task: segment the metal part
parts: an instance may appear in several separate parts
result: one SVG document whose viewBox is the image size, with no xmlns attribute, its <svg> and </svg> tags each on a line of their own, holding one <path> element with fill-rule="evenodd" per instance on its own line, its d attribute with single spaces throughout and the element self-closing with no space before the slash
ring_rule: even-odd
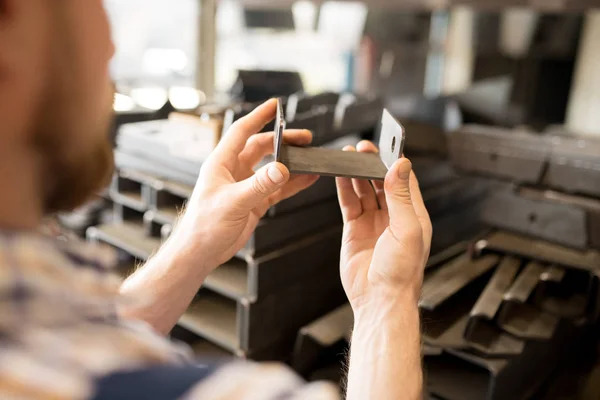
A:
<svg viewBox="0 0 600 400">
<path fill-rule="evenodd" d="M 478 238 L 482 232 L 488 229 L 479 219 L 481 203 L 478 199 L 470 202 L 465 202 L 451 212 L 443 213 L 432 218 L 432 222 L 434 229 L 431 247 L 431 254 L 436 254 L 444 251 L 456 244 L 464 241 Z"/>
<path fill-rule="evenodd" d="M 422 191 L 426 190 L 445 183 L 452 180 L 456 180 L 459 177 L 454 170 L 448 161 L 432 157 L 421 157 L 417 156 L 411 158 L 413 169 L 419 181 L 419 185 Z"/>
<path fill-rule="evenodd" d="M 427 373 L 427 386 L 430 391 L 446 400 L 522 400 L 529 399 L 549 376 L 566 354 L 570 351 L 572 343 L 582 335 L 582 329 L 577 328 L 563 324 L 552 339 L 546 342 L 529 342 L 521 355 L 508 359 L 497 359 L 481 357 L 465 351 L 448 349 L 438 356 L 425 356 L 425 369 Z"/>
<path fill-rule="evenodd" d="M 238 254 L 241 257 L 255 256 L 259 254 L 263 254 L 268 251 L 291 241 L 295 239 L 314 232 L 319 229 L 331 227 L 342 223 L 342 219 L 341 214 L 337 200 L 329 201 L 277 217 L 262 219 L 258 224 L 250 240 Z"/>
<path fill-rule="evenodd" d="M 277 104 L 276 117 L 275 121 L 274 134 L 274 153 L 277 161 L 277 155 L 280 154 L 283 143 L 283 135 L 286 128 L 286 121 L 284 115 L 283 107 L 282 103 L 278 99 Z"/>
<path fill-rule="evenodd" d="M 146 236 L 156 238 L 162 238 L 161 231 L 162 233 L 162 226 L 164 225 L 157 221 L 157 212 L 153 210 L 150 210 L 143 214 L 143 224 Z"/>
<path fill-rule="evenodd" d="M 343 303 L 345 297 L 339 281 L 339 248 L 337 261 L 329 265 L 319 264 L 319 268 L 310 274 L 281 286 L 276 290 L 263 295 L 255 301 L 245 296 L 233 300 L 230 291 L 242 289 L 245 267 L 240 264 L 229 264 L 220 276 L 212 276 L 179 322 L 185 328 L 237 354 L 244 355 L 269 351 L 284 350 L 283 346 L 287 346 L 288 355 L 299 328 Z M 221 292 L 228 287 L 227 298 L 208 289 L 217 286 Z M 282 263 L 277 266 L 282 270 Z"/>
<path fill-rule="evenodd" d="M 593 289 L 595 276 L 585 271 L 570 270 L 568 271 L 561 267 L 552 266 L 547 268 L 546 272 L 541 275 L 541 280 L 533 296 L 533 302 L 536 306 L 545 311 L 560 318 L 577 319 L 585 316 L 588 310 L 593 293 Z"/>
<path fill-rule="evenodd" d="M 465 254 L 436 271 L 424 282 L 419 307 L 423 309 L 433 310 L 450 297 L 455 294 L 476 279 L 487 272 L 498 263 L 499 257 L 492 255 L 488 255 L 476 260 L 472 260 Z"/>
<path fill-rule="evenodd" d="M 518 339 L 499 330 L 493 322 L 496 315 L 502 303 L 505 292 L 508 290 L 520 266 L 520 260 L 510 257 L 505 257 L 502 261 L 481 295 L 471 310 L 468 324 L 465 331 L 464 336 L 471 347 L 487 356 L 513 356 L 521 354 L 524 349 L 525 343 Z"/>
<path fill-rule="evenodd" d="M 286 125 L 288 129 L 307 129 L 311 131 L 313 135 L 313 139 L 312 142 L 313 146 L 319 146 L 334 140 L 344 135 L 342 133 L 334 130 L 335 111 L 333 107 L 320 106 L 308 112 L 297 115 L 293 121 L 287 121 Z"/>
<path fill-rule="evenodd" d="M 141 260 L 145 260 L 160 247 L 160 240 L 155 238 L 150 238 L 146 236 L 146 232 L 141 222 L 127 222 L 112 224 L 107 224 L 88 228 L 86 235 L 88 239 L 93 242 L 102 242 L 123 250 Z"/>
<path fill-rule="evenodd" d="M 145 211 L 148 206 L 145 196 L 145 189 L 142 184 L 137 181 L 132 179 L 126 171 L 123 171 L 122 173 L 114 175 L 109 190 L 109 196 L 114 202 L 125 205 L 130 208 L 141 212 Z"/>
<path fill-rule="evenodd" d="M 531 340 L 548 340 L 552 338 L 558 325 L 559 320 L 554 316 L 541 311 L 526 303 L 533 293 L 540 280 L 542 274 L 546 268 L 542 265 L 536 262 L 530 262 L 517 278 L 511 287 L 504 295 L 504 302 L 498 315 L 497 324 L 504 330 L 519 338 Z"/>
<path fill-rule="evenodd" d="M 597 155 L 600 154 L 600 141 L 591 139 L 585 139 L 555 136 L 551 138 L 553 148 L 551 157 L 549 158 L 548 169 L 544 177 L 543 184 L 571 193 L 581 193 L 593 196 L 600 196 L 600 162 Z"/>
<path fill-rule="evenodd" d="M 485 250 L 515 255 L 526 258 L 533 259 L 557 265 L 579 269 L 596 273 L 600 267 L 600 253 L 594 250 L 580 251 L 571 249 L 553 244 L 547 242 L 529 238 L 519 235 L 499 231 L 491 234 L 485 239 L 478 241 L 475 247 L 479 251 Z"/>
<path fill-rule="evenodd" d="M 350 334 L 353 324 L 353 314 L 352 309 L 348 303 L 301 328 L 296 339 L 291 365 L 293 369 L 302 375 L 307 374 L 314 369 L 319 359 L 324 351 L 339 342 L 344 341 L 349 342 Z"/>
<path fill-rule="evenodd" d="M 117 148 L 114 152 L 116 167 L 120 169 L 129 169 L 151 174 L 160 179 L 165 179 L 189 185 L 194 185 L 197 181 L 198 175 L 184 172 L 168 167 L 156 161 L 122 151 Z"/>
<path fill-rule="evenodd" d="M 485 289 L 471 310 L 470 316 L 474 323 L 479 318 L 491 321 L 494 319 L 502 303 L 505 293 L 510 287 L 520 267 L 521 261 L 513 257 L 505 257 L 498 267 L 492 278 L 487 285 Z"/>
<path fill-rule="evenodd" d="M 316 233 L 307 236 L 287 245 L 282 246 L 271 252 L 258 257 L 247 258 L 249 273 L 248 299 L 254 301 L 279 289 L 290 285 L 295 282 L 310 278 L 318 275 L 320 270 L 339 263 L 341 238 L 342 229 L 340 225 L 329 229 L 324 229 Z"/>
<path fill-rule="evenodd" d="M 458 178 L 429 189 L 422 190 L 422 194 L 424 202 L 429 214 L 432 219 L 440 215 L 456 209 L 462 206 L 484 199 L 489 191 L 489 185 L 485 180 L 473 178 Z"/>
<path fill-rule="evenodd" d="M 275 138 L 275 156 L 276 160 L 286 165 L 292 173 L 311 174 L 330 176 L 340 176 L 379 180 L 384 179 L 388 169 L 402 154 L 404 139 L 404 131 L 402 127 L 388 112 L 384 110 L 382 124 L 379 155 L 343 151 L 320 148 L 300 147 L 295 147 L 281 144 L 283 131 L 279 131 Z M 283 115 L 278 115 L 275 126 L 280 127 L 283 120 Z"/>
<path fill-rule="evenodd" d="M 243 300 L 238 304 L 238 325 L 241 329 L 241 346 L 242 350 L 262 349 L 286 337 L 293 342 L 300 328 L 311 321 L 344 303 L 347 299 L 339 282 L 339 260 L 328 266 L 323 266 L 315 273 L 289 285 L 282 287 L 276 292 L 270 293 L 254 304 Z"/>
<path fill-rule="evenodd" d="M 450 148 L 452 160 L 456 168 L 469 172 L 475 172 L 502 178 L 507 178 L 520 183 L 530 183 L 535 184 L 541 180 L 546 162 L 550 155 L 551 148 L 549 143 L 532 134 L 479 125 L 466 125 L 451 135 Z"/>
<path fill-rule="evenodd" d="M 583 209 L 564 204 L 554 203 L 547 201 L 538 201 L 522 197 L 512 190 L 498 191 L 487 197 L 483 204 L 482 213 L 482 219 L 492 227 L 506 229 L 571 247 L 582 249 L 587 248 L 588 242 L 586 218 L 586 213 Z"/>
<path fill-rule="evenodd" d="M 380 97 L 366 99 L 358 98 L 352 95 L 343 95 L 335 111 L 335 130 L 344 133 L 362 133 L 376 128 L 380 121 L 381 114 L 384 107 Z"/>
<path fill-rule="evenodd" d="M 442 156 L 446 156 L 448 150 L 446 133 L 439 127 L 423 122 L 407 120 L 403 122 L 405 129 L 412 134 L 406 137 L 405 151 L 409 156 L 413 154 L 433 154 Z"/>
<path fill-rule="evenodd" d="M 452 135 L 451 146 L 452 157 L 456 167 L 467 172 L 477 172 L 512 180 L 518 183 L 538 184 L 574 193 L 581 193 L 594 196 L 600 196 L 600 163 L 596 157 L 600 150 L 600 141 L 553 135 L 536 135 L 531 133 L 473 125 L 467 125 Z"/>
<path fill-rule="evenodd" d="M 288 213 L 292 212 L 332 199 L 336 198 L 337 192 L 334 178 L 330 177 L 321 177 L 315 184 L 299 193 L 275 205 L 270 208 L 267 215 L 272 218 Z"/>
<path fill-rule="evenodd" d="M 216 132 L 213 126 L 202 127 L 199 123 L 180 120 L 160 120 L 126 125 L 121 127 L 117 138 L 117 147 L 120 151 L 137 156 L 149 162 L 161 164 L 166 168 L 197 177 L 202 164 L 216 146 L 220 137 L 220 132 Z"/>
<path fill-rule="evenodd" d="M 427 275 L 424 282 L 419 307 L 422 313 L 423 331 L 424 342 L 430 345 L 445 348 L 467 348 L 468 345 L 463 336 L 469 318 L 468 314 L 472 304 L 478 296 L 483 283 L 482 276 L 492 268 L 498 261 L 498 256 L 487 256 L 473 262 L 465 253 L 437 270 Z"/>
<path fill-rule="evenodd" d="M 518 190 L 519 195 L 530 200 L 535 201 L 554 204 L 555 205 L 561 205 L 571 210 L 580 210 L 585 213 L 586 237 L 586 244 L 596 249 L 600 249 L 600 201 L 592 198 L 572 195 L 549 190 L 542 191 L 525 187 L 523 187 Z M 563 221 L 566 223 L 573 223 L 571 222 Z"/>
<path fill-rule="evenodd" d="M 290 121 L 294 120 L 296 116 L 308 112 L 320 106 L 326 106 L 334 109 L 340 99 L 340 94 L 331 92 L 325 92 L 311 96 L 304 93 L 296 93 L 289 96 L 285 114 Z"/>
<path fill-rule="evenodd" d="M 240 348 L 240 339 L 238 330 L 237 313 L 237 307 L 236 302 L 219 295 L 208 290 L 200 290 L 196 297 L 188 309 L 179 320 L 178 324 L 188 330 L 234 353 Z"/>
</svg>

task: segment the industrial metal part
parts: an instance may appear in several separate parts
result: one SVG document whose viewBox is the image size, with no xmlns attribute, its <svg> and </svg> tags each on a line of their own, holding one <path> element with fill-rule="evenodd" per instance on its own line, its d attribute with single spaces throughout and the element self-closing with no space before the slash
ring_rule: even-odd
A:
<svg viewBox="0 0 600 400">
<path fill-rule="evenodd" d="M 238 305 L 238 326 L 241 330 L 241 349 L 248 350 L 265 348 L 272 343 L 277 342 L 285 337 L 290 338 L 290 346 L 296 337 L 298 330 L 303 326 L 342 304 L 346 301 L 343 289 L 339 282 L 339 260 L 327 266 L 321 265 L 321 268 L 310 276 L 306 276 L 302 279 L 280 288 L 276 291 L 263 297 L 255 303 L 242 300 Z"/>
<path fill-rule="evenodd" d="M 145 211 L 148 206 L 146 199 L 145 192 L 146 190 L 141 183 L 131 178 L 125 170 L 123 173 L 114 175 L 109 190 L 109 196 L 114 202 L 125 205 L 130 208 L 141 212 Z"/>
<path fill-rule="evenodd" d="M 542 191 L 526 187 L 523 187 L 518 190 L 520 196 L 537 202 L 552 203 L 550 204 L 561 205 L 570 210 L 580 210 L 585 213 L 585 232 L 587 245 L 596 249 L 600 249 L 600 201 L 589 197 L 576 196 L 550 190 L 546 190 Z M 573 223 L 570 221 L 562 221 L 565 223 Z"/>
<path fill-rule="evenodd" d="M 310 111 L 297 115 L 295 119 L 287 122 L 287 129 L 307 129 L 312 132 L 313 138 L 312 142 L 313 146 L 319 146 L 332 141 L 344 135 L 344 133 L 335 131 L 334 128 L 335 110 L 331 107 L 321 106 Z"/>
<path fill-rule="evenodd" d="M 450 147 L 451 155 L 454 164 L 457 168 L 466 172 L 475 172 L 502 178 L 507 178 L 520 183 L 538 183 L 541 179 L 544 172 L 545 164 L 551 153 L 551 147 L 549 143 L 530 133 L 520 132 L 486 126 L 474 125 L 466 125 L 451 135 Z"/>
<path fill-rule="evenodd" d="M 377 97 L 373 98 L 358 98 L 353 95 L 346 94 L 341 97 L 335 112 L 335 121 L 334 123 L 336 132 L 349 133 L 362 133 L 376 128 L 379 123 L 382 111 L 384 108 L 381 98 Z"/>
<path fill-rule="evenodd" d="M 423 285 L 422 294 L 419 304 L 419 308 L 430 310 L 437 308 L 440 304 L 495 266 L 499 260 L 498 256 L 488 255 L 476 260 L 470 260 L 466 254 L 446 265 L 434 272 Z"/>
<path fill-rule="evenodd" d="M 324 175 L 329 176 L 339 176 L 379 180 L 383 180 L 388 170 L 397 159 L 401 157 L 404 141 L 404 131 L 401 125 L 386 111 L 383 112 L 379 154 L 369 154 L 317 148 L 288 146 L 282 143 L 283 139 L 283 132 L 281 128 L 285 126 L 282 107 L 279 105 L 275 127 L 275 156 L 276 160 L 286 165 L 292 173 Z"/>
<path fill-rule="evenodd" d="M 459 178 L 437 186 L 427 189 L 422 189 L 423 200 L 431 218 L 435 218 L 437 216 L 471 203 L 484 199 L 489 190 L 489 185 L 485 180 L 474 178 Z"/>
<path fill-rule="evenodd" d="M 591 139 L 585 139 L 555 136 L 551 138 L 553 148 L 551 156 L 549 159 L 548 168 L 542 183 L 549 186 L 571 193 L 581 193 L 593 196 L 600 196 L 600 161 L 598 157 L 600 153 L 600 141 Z"/>
<path fill-rule="evenodd" d="M 213 126 L 201 126 L 199 118 L 197 123 L 181 120 L 163 120 L 137 123 L 121 126 L 117 139 L 117 148 L 121 151 L 138 156 L 151 162 L 157 162 L 168 168 L 187 174 L 198 176 L 202 164 L 210 154 L 217 144 L 220 137 L 220 132 L 216 132 Z"/>
<path fill-rule="evenodd" d="M 269 208 L 267 215 L 272 218 L 292 212 L 297 211 L 303 208 L 312 206 L 325 201 L 336 198 L 337 192 L 334 178 L 330 177 L 321 177 L 319 180 L 308 188 L 297 194 Z"/>
<path fill-rule="evenodd" d="M 541 276 L 540 282 L 533 296 L 533 302 L 536 306 L 545 311 L 560 318 L 577 319 L 585 316 L 593 294 L 593 287 L 596 276 L 585 271 L 569 270 L 556 266 L 550 266 Z"/>
<path fill-rule="evenodd" d="M 531 340 L 548 340 L 552 338 L 559 322 L 558 318 L 552 315 L 539 310 L 527 303 L 539 283 L 542 274 L 546 268 L 542 265 L 536 262 L 530 262 L 526 267 L 519 275 L 510 288 L 504 295 L 504 301 L 498 315 L 497 324 L 504 330 L 519 338 Z"/>
<path fill-rule="evenodd" d="M 326 92 L 311 96 L 304 93 L 296 93 L 289 96 L 285 113 L 290 122 L 291 121 L 295 120 L 296 116 L 312 111 L 315 108 L 323 106 L 334 109 L 340 99 L 340 94 L 331 92 Z"/>
<path fill-rule="evenodd" d="M 553 135 L 538 135 L 526 132 L 474 125 L 467 125 L 452 135 L 451 144 L 451 153 L 455 166 L 463 171 L 481 173 L 521 183 L 541 185 L 572 193 L 581 193 L 594 196 L 600 195 L 600 163 L 596 155 L 600 152 L 600 141 Z"/>
<path fill-rule="evenodd" d="M 456 244 L 464 241 L 478 238 L 483 231 L 490 230 L 480 220 L 479 216 L 481 207 L 481 203 L 478 198 L 469 202 L 465 202 L 451 212 L 442 213 L 432 218 L 432 222 L 434 229 L 431 247 L 431 254 L 434 255 L 441 252 L 445 252 L 449 248 Z"/>
<path fill-rule="evenodd" d="M 497 191 L 486 198 L 482 207 L 482 219 L 491 226 L 516 232 L 546 240 L 563 245 L 580 249 L 588 248 L 587 216 L 585 210 L 569 205 L 548 201 L 535 200 L 522 197 L 512 189 Z"/>
<path fill-rule="evenodd" d="M 512 283 L 520 266 L 520 260 L 510 257 L 505 257 L 500 264 L 477 301 L 471 310 L 468 323 L 464 335 L 470 346 L 479 352 L 487 356 L 514 356 L 522 353 L 525 345 L 523 341 L 501 331 L 494 325 L 494 320 L 502 303 L 504 295 Z"/>
<path fill-rule="evenodd" d="M 264 253 L 270 250 L 317 230 L 341 224 L 342 220 L 341 214 L 337 200 L 331 200 L 317 205 L 279 216 L 280 217 L 262 219 L 258 224 L 250 240 L 238 254 L 242 257 L 253 256 Z"/>
<path fill-rule="evenodd" d="M 152 238 L 147 237 L 144 228 L 140 222 L 127 222 L 102 225 L 88 228 L 86 235 L 91 242 L 102 242 L 123 250 L 141 260 L 145 260 L 160 247 L 160 239 Z"/>
<path fill-rule="evenodd" d="M 584 270 L 596 273 L 600 267 L 600 253 L 595 250 L 580 251 L 549 243 L 549 242 L 538 240 L 502 231 L 497 231 L 476 243 L 475 249 L 480 252 L 485 250 L 515 255 L 526 258 L 533 259 L 552 264 Z"/>
<path fill-rule="evenodd" d="M 323 352 L 328 348 L 339 342 L 344 341 L 349 342 L 353 323 L 353 314 L 351 306 L 348 304 L 344 305 L 301 328 L 296 339 L 292 360 L 292 366 L 294 370 L 302 375 L 308 374 L 316 365 Z"/>
<path fill-rule="evenodd" d="M 411 158 L 411 162 L 415 173 L 418 178 L 420 189 L 424 191 L 447 182 L 458 178 L 458 176 L 448 161 L 433 157 L 428 157 L 416 156 Z"/>
<path fill-rule="evenodd" d="M 174 169 L 167 166 L 154 160 L 142 157 L 138 155 L 131 154 L 125 151 L 121 151 L 118 147 L 114 152 L 115 158 L 115 164 L 117 168 L 140 171 L 145 173 L 154 175 L 156 177 L 182 183 L 188 185 L 194 185 L 198 178 L 198 174 L 193 174 Z"/>
<path fill-rule="evenodd" d="M 450 349 L 445 350 L 440 356 L 426 356 L 424 362 L 427 373 L 427 386 L 429 391 L 446 400 L 522 400 L 529 399 L 554 370 L 565 355 L 570 351 L 572 343 L 580 338 L 583 330 L 572 326 L 562 325 L 557 333 L 549 342 L 529 342 L 521 355 L 506 359 L 499 359 L 482 357 L 466 351 Z"/>
<path fill-rule="evenodd" d="M 481 277 L 498 263 L 498 257 L 493 255 L 483 257 L 478 260 L 473 261 L 465 254 L 442 266 L 437 270 L 427 275 L 424 281 L 419 307 L 422 313 L 423 329 L 423 336 L 426 344 L 444 348 L 467 348 L 468 345 L 463 336 L 468 322 L 468 316 L 472 303 L 476 300 L 483 282 Z"/>
</svg>

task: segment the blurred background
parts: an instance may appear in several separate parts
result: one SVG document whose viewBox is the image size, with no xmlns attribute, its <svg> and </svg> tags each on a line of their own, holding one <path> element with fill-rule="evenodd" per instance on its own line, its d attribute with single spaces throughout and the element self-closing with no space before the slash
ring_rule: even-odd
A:
<svg viewBox="0 0 600 400">
<path fill-rule="evenodd" d="M 405 153 L 413 162 L 434 227 L 434 237 L 422 295 L 423 348 L 428 392 L 432 399 L 600 399 L 597 319 L 600 314 L 600 116 L 600 10 L 596 0 L 424 0 L 320 1 L 212 0 L 105 0 L 117 49 L 110 71 L 116 84 L 114 139 L 117 170 L 112 183 L 91 205 L 59 218 L 69 232 L 115 247 L 120 255 L 123 277 L 150 256 L 170 234 L 172 226 L 190 194 L 200 167 L 230 125 L 271 96 L 281 98 L 289 128 L 311 129 L 315 146 L 338 148 L 365 138 L 377 140 L 382 110 L 385 106 L 406 129 Z M 341 219 L 333 179 L 324 177 L 311 189 L 270 209 L 245 249 L 211 275 L 171 336 L 192 346 L 199 357 L 285 361 L 307 380 L 327 379 L 342 384 L 353 313 L 345 301 L 338 274 Z"/>
</svg>

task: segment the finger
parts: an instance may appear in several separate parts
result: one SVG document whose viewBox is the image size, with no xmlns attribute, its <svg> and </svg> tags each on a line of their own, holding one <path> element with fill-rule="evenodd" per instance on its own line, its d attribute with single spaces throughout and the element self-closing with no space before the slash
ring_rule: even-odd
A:
<svg viewBox="0 0 600 400">
<path fill-rule="evenodd" d="M 269 205 L 272 206 L 295 195 L 311 186 L 312 185 L 317 182 L 320 177 L 316 175 L 295 175 L 280 189 L 269 197 Z"/>
<path fill-rule="evenodd" d="M 404 157 L 395 162 L 391 169 L 388 171 L 384 185 L 385 187 L 386 197 L 390 218 L 390 228 L 393 234 L 396 238 L 410 234 L 418 233 L 419 240 L 422 239 L 421 227 L 414 207 L 410 187 L 410 177 L 412 166 L 409 160 Z"/>
<path fill-rule="evenodd" d="M 362 204 L 355 190 L 351 179 L 339 177 L 336 180 L 337 194 L 344 221 L 345 222 L 351 221 L 359 217 L 363 213 Z M 354 146 L 345 146 L 342 151 L 355 151 Z"/>
<path fill-rule="evenodd" d="M 336 183 L 338 199 L 342 213 L 344 222 L 352 221 L 359 217 L 363 213 L 361 202 L 354 189 L 351 178 L 336 178 Z"/>
<path fill-rule="evenodd" d="M 235 188 L 232 196 L 237 202 L 241 209 L 250 211 L 257 207 L 266 200 L 273 194 L 284 186 L 290 180 L 290 172 L 282 163 L 271 163 L 257 171 L 254 175 L 247 179 L 235 184 Z"/>
<path fill-rule="evenodd" d="M 240 168 L 250 170 L 268 155 L 273 154 L 274 150 L 274 143 L 273 145 L 274 135 L 273 131 L 254 135 L 249 139 L 239 157 Z M 298 146 L 305 146 L 311 143 L 312 139 L 312 133 L 307 130 L 286 130 L 284 133 L 284 141 L 287 143 Z"/>
<path fill-rule="evenodd" d="M 385 198 L 385 194 L 383 181 L 373 180 L 371 183 L 375 191 L 376 196 L 379 208 L 383 210 L 387 210 L 387 203 Z M 364 140 L 358 143 L 357 148 L 358 152 L 364 152 L 379 153 L 378 149 L 372 142 Z"/>
<path fill-rule="evenodd" d="M 369 180 L 359 179 L 352 179 L 352 184 L 357 195 L 360 200 L 363 212 L 370 211 L 378 210 L 379 209 L 375 191 Z M 356 151 L 353 147 L 349 146 L 347 151 Z M 372 149 L 366 145 L 363 145 L 363 148 L 370 150 Z"/>
<path fill-rule="evenodd" d="M 253 135 L 259 132 L 270 122 L 274 119 L 276 111 L 277 99 L 272 99 L 259 106 L 246 116 L 234 122 L 222 139 L 217 147 L 217 151 L 223 151 L 232 153 L 237 155 L 243 150 L 249 138 Z"/>
<path fill-rule="evenodd" d="M 418 219 L 421 225 L 424 245 L 425 253 L 425 258 L 428 258 L 431 245 L 432 235 L 432 225 L 429 214 L 426 208 L 419 185 L 419 183 L 415 173 L 412 170 L 411 173 L 409 185 L 414 209 Z"/>
</svg>

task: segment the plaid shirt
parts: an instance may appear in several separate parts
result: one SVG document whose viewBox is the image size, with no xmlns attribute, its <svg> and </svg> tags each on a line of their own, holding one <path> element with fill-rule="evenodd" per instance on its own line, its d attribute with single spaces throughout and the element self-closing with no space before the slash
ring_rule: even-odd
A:
<svg viewBox="0 0 600 400">
<path fill-rule="evenodd" d="M 120 320 L 116 311 L 118 304 L 135 300 L 122 298 L 119 294 L 121 279 L 109 271 L 117 259 L 111 250 L 80 242 L 76 244 L 35 234 L 0 233 L 0 346 L 0 399 L 94 399 L 99 390 L 98 383 L 103 377 L 125 371 L 134 371 L 163 366 L 194 366 L 191 350 L 184 346 L 177 345 L 158 335 L 144 322 Z M 338 390 L 327 384 L 306 385 L 288 369 L 282 366 L 236 362 L 216 369 L 199 382 L 194 382 L 181 398 L 186 400 L 237 399 L 339 399 Z"/>
</svg>

